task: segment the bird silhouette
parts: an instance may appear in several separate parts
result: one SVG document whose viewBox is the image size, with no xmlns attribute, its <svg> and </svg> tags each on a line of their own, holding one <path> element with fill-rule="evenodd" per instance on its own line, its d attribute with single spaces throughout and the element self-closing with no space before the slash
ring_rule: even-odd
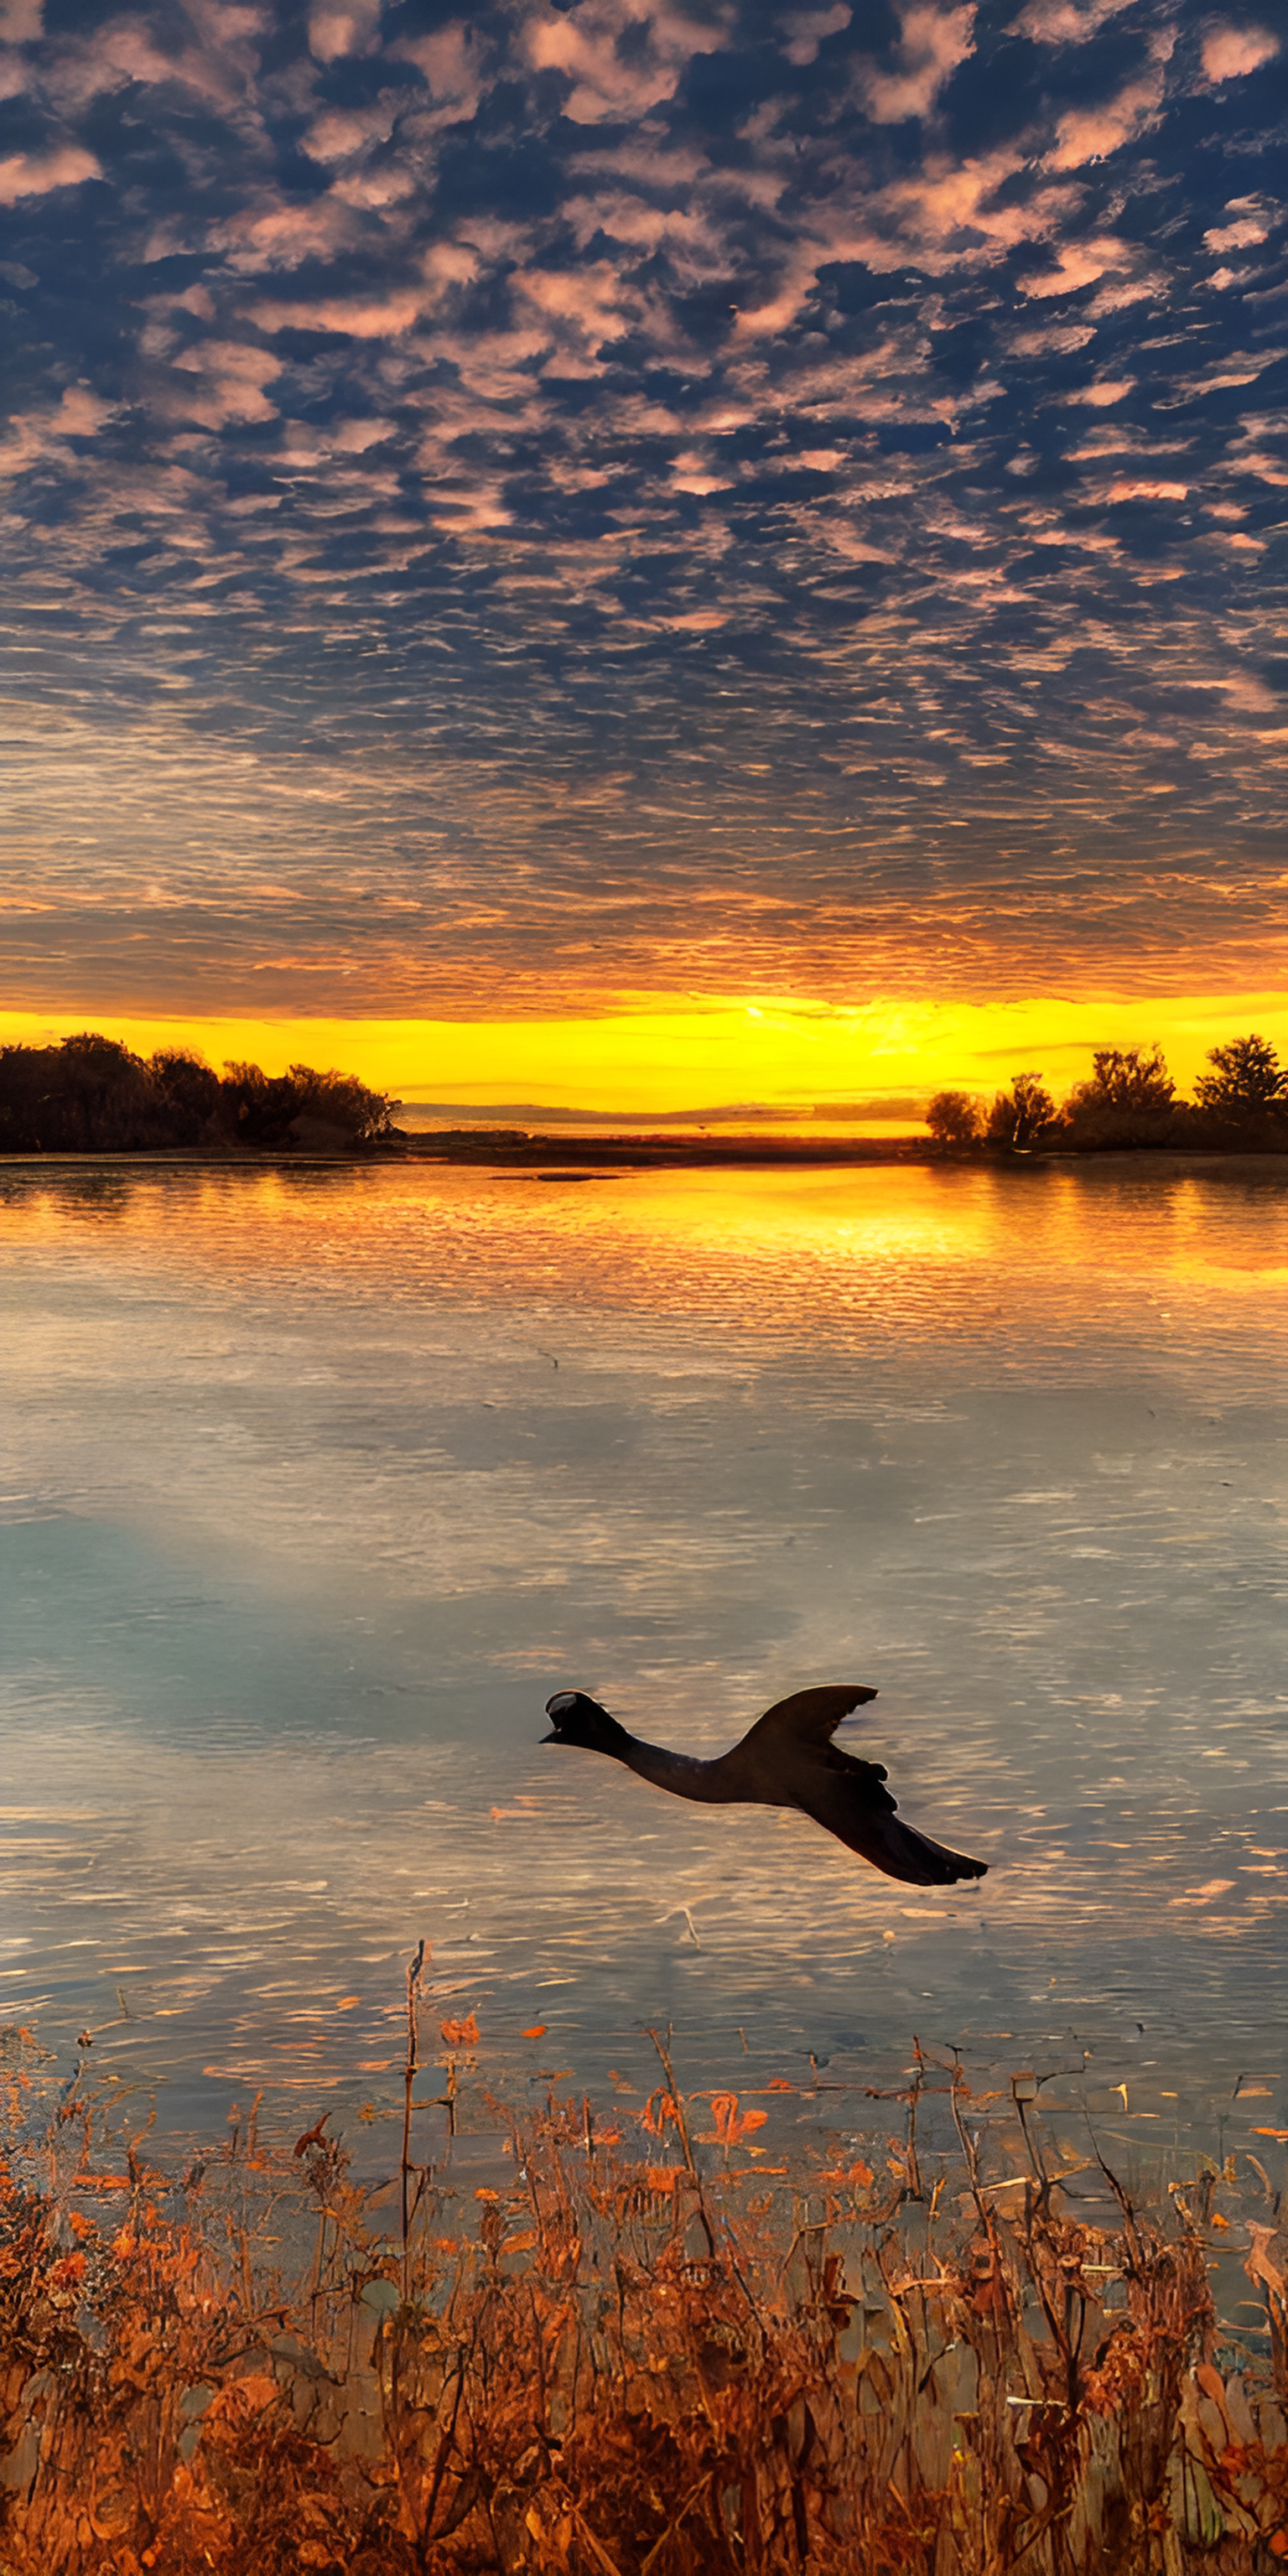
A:
<svg viewBox="0 0 1288 2576">
<path fill-rule="evenodd" d="M 543 1742 L 570 1744 L 608 1754 L 657 1786 L 699 1803 L 751 1803 L 795 1808 L 812 1818 L 879 1871 L 904 1883 L 931 1887 L 984 1876 L 987 1864 L 939 1845 L 897 1818 L 896 1801 L 885 1787 L 886 1768 L 853 1757 L 831 1741 L 841 1720 L 878 1693 L 862 1685 L 829 1685 L 802 1690 L 771 1707 L 733 1748 L 715 1759 L 703 1760 L 644 1743 L 587 1694 L 574 1690 L 557 1691 L 545 1704 L 553 1729 Z"/>
</svg>

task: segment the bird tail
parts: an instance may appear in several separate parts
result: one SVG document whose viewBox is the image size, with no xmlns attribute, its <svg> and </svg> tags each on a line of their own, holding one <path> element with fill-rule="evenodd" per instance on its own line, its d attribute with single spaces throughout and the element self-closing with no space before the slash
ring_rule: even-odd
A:
<svg viewBox="0 0 1288 2576">
<path fill-rule="evenodd" d="M 977 1879 L 986 1874 L 987 1864 L 934 1842 L 894 1814 L 872 1817 L 863 1847 L 866 1858 L 878 1869 L 898 1881 L 923 1886 L 947 1885 L 963 1880 Z"/>
</svg>

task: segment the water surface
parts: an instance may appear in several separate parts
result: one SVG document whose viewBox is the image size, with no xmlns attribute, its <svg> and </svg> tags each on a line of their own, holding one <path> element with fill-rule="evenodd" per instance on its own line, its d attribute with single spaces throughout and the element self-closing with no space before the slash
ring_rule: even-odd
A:
<svg viewBox="0 0 1288 2576">
<path fill-rule="evenodd" d="M 672 2020 L 693 2082 L 828 2063 L 835 2081 L 886 2081 L 913 2033 L 992 2063 L 1090 2066 L 1101 2085 L 1129 2083 L 1123 2115 L 1205 2138 L 1229 2119 L 1287 2128 L 1282 2009 L 1288 1814 L 1281 1461 L 1288 1190 L 1276 1166 L 1167 1178 L 1142 1159 L 1013 1172 L 919 1168 L 638 1175 L 573 1182 L 429 1166 L 261 1170 L 11 1167 L 4 1173 L 5 1669 L 9 1740 L 2 2018 L 33 2021 L 60 2050 L 91 2026 L 98 2062 L 158 2096 L 169 2127 L 210 2128 L 248 2088 L 342 2110 L 395 2081 L 405 1958 L 427 1936 L 442 2013 L 475 2011 L 496 2073 L 652 2081 L 641 2025 Z M 681 1806 L 598 1758 L 540 1744 L 546 1695 L 577 1683 L 656 1740 L 714 1752 L 786 1690 L 842 1678 L 880 1689 L 850 1743 L 886 1761 L 906 1815 L 991 1864 L 981 1890 L 902 1890 L 799 1817 Z"/>
</svg>

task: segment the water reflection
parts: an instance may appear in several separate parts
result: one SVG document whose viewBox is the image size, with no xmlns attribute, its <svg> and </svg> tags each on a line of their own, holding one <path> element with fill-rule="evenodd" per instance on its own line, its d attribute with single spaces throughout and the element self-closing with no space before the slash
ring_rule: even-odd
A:
<svg viewBox="0 0 1288 2576">
<path fill-rule="evenodd" d="M 563 1192 L 523 1175 L 404 1169 L 7 1177 L 8 1685 L 18 1763 L 5 1828 L 22 1907 L 11 1910 L 3 2009 L 58 2033 L 112 2022 L 95 2046 L 205 2118 L 237 2083 L 369 2087 L 396 2037 L 400 1955 L 427 1932 L 445 1998 L 475 2006 L 496 2044 L 543 2020 L 585 2078 L 623 2064 L 634 2026 L 671 2015 L 695 2041 L 867 2059 L 922 2035 L 1064 2039 L 1150 2058 L 1168 2096 L 1276 2066 L 1288 1804 L 1278 1633 L 1283 1493 L 1275 1469 L 1288 1194 L 1278 1177 L 1163 1179 L 1083 1166 L 1068 1172 L 873 1171 L 629 1176 Z M 540 1752 L 547 1692 L 575 1681 L 651 1738 L 714 1751 L 783 1690 L 842 1677 L 880 1687 L 857 1747 L 888 1759 L 907 1812 L 930 1833 L 995 1861 L 982 1891 L 915 1896 L 875 1879 L 799 1817 L 683 1809 L 600 1762 Z"/>
</svg>

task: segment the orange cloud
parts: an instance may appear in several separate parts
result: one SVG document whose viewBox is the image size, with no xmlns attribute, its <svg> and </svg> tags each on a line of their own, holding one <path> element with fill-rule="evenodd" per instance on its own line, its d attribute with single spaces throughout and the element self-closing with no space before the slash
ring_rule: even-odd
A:
<svg viewBox="0 0 1288 2576">
<path fill-rule="evenodd" d="M 898 69 L 889 74 L 870 64 L 861 66 L 856 79 L 856 93 L 868 116 L 876 123 L 890 124 L 927 116 L 952 73 L 973 51 L 976 10 L 972 0 L 966 5 L 944 9 L 931 5 L 929 0 L 913 0 L 902 9 Z"/>
<path fill-rule="evenodd" d="M 1071 110 L 1059 120 L 1056 144 L 1046 158 L 1047 166 L 1057 169 L 1076 168 L 1109 155 L 1147 131 L 1157 120 L 1163 96 L 1162 66 L 1123 87 L 1114 98 L 1085 109 Z"/>
<path fill-rule="evenodd" d="M 198 379 L 197 389 L 184 401 L 189 414 L 207 427 L 218 428 L 230 421 L 253 422 L 277 418 L 277 408 L 262 391 L 265 383 L 279 376 L 282 364 L 275 353 L 249 344 L 213 340 L 199 343 L 174 359 L 175 368 Z"/>
<path fill-rule="evenodd" d="M 1265 62 L 1277 56 L 1280 50 L 1279 39 L 1263 27 L 1252 25 L 1238 26 L 1226 23 L 1213 27 L 1204 38 L 1201 56 L 1205 76 L 1212 85 L 1250 74 Z"/>
<path fill-rule="evenodd" d="M 397 103 L 391 94 L 386 95 L 362 108 L 329 110 L 317 118 L 302 139 L 304 149 L 310 158 L 325 165 L 347 159 L 373 141 L 386 141 L 393 132 Z"/>
<path fill-rule="evenodd" d="M 381 0 L 322 0 L 322 5 L 315 6 L 309 17 L 309 47 L 316 59 L 328 63 L 351 54 L 368 52 L 378 37 Z"/>
<path fill-rule="evenodd" d="M 1028 36 L 1032 41 L 1058 45 L 1087 42 L 1107 20 L 1129 5 L 1131 0 L 1080 0 L 1042 0 L 1030 0 L 1006 32 Z"/>
<path fill-rule="evenodd" d="M 362 340 L 395 337 L 410 327 L 421 315 L 423 298 L 411 291 L 378 300 L 336 297 L 278 303 L 260 302 L 249 309 L 248 318 L 264 331 L 272 333 L 289 328 L 338 333 Z"/>
<path fill-rule="evenodd" d="M 644 19 L 624 0 L 583 0 L 564 14 L 538 12 L 523 30 L 523 48 L 533 69 L 558 69 L 575 82 L 562 111 L 571 122 L 585 125 L 634 118 L 673 96 L 691 57 L 719 50 L 729 41 L 725 26 L 688 18 L 682 10 L 662 5 Z M 624 46 L 620 39 L 629 36 L 636 41 Z"/>
<path fill-rule="evenodd" d="M 809 66 L 817 59 L 821 42 L 831 35 L 842 31 L 851 23 L 852 11 L 843 0 L 836 0 L 836 5 L 825 8 L 792 10 L 778 21 L 782 39 L 782 50 L 789 61 L 799 67 Z"/>
<path fill-rule="evenodd" d="M 0 478 L 8 478 L 25 471 L 42 456 L 57 452 L 68 437 L 92 437 L 112 415 L 114 406 L 98 397 L 88 387 L 78 386 L 65 389 L 57 406 L 12 418 L 7 436 L 0 442 Z"/>
<path fill-rule="evenodd" d="M 38 41 L 43 31 L 43 13 L 42 0 L 5 0 L 0 35 L 6 43 L 14 46 Z"/>
<path fill-rule="evenodd" d="M 1032 298 L 1043 298 L 1068 293 L 1096 280 L 1110 270 L 1131 267 L 1135 255 L 1132 247 L 1113 236 L 1098 236 L 1058 245 L 1055 253 L 1056 265 L 1052 270 L 1020 279 L 1021 292 Z"/>
<path fill-rule="evenodd" d="M 391 49 L 395 55 L 414 64 L 428 85 L 433 103 L 428 119 L 431 129 L 474 117 L 482 94 L 481 42 L 475 29 L 458 20 L 425 37 L 405 38 Z"/>
<path fill-rule="evenodd" d="M 40 196 L 62 187 L 76 185 L 103 175 L 100 164 L 93 153 L 79 146 L 65 145 L 45 155 L 14 154 L 0 161 L 0 204 L 11 205 L 25 198 Z"/>
<path fill-rule="evenodd" d="M 360 226 L 352 211 L 331 194 L 308 203 L 247 207 L 226 222 L 211 228 L 211 246 L 225 250 L 230 268 L 244 274 L 295 267 L 308 258 L 331 255 L 358 239 Z"/>
<path fill-rule="evenodd" d="M 1059 398 L 1062 403 L 1099 408 L 1108 407 L 1123 399 L 1133 390 L 1136 380 L 1133 376 L 1116 379 L 1103 379 L 1080 389 L 1064 391 Z"/>
</svg>

